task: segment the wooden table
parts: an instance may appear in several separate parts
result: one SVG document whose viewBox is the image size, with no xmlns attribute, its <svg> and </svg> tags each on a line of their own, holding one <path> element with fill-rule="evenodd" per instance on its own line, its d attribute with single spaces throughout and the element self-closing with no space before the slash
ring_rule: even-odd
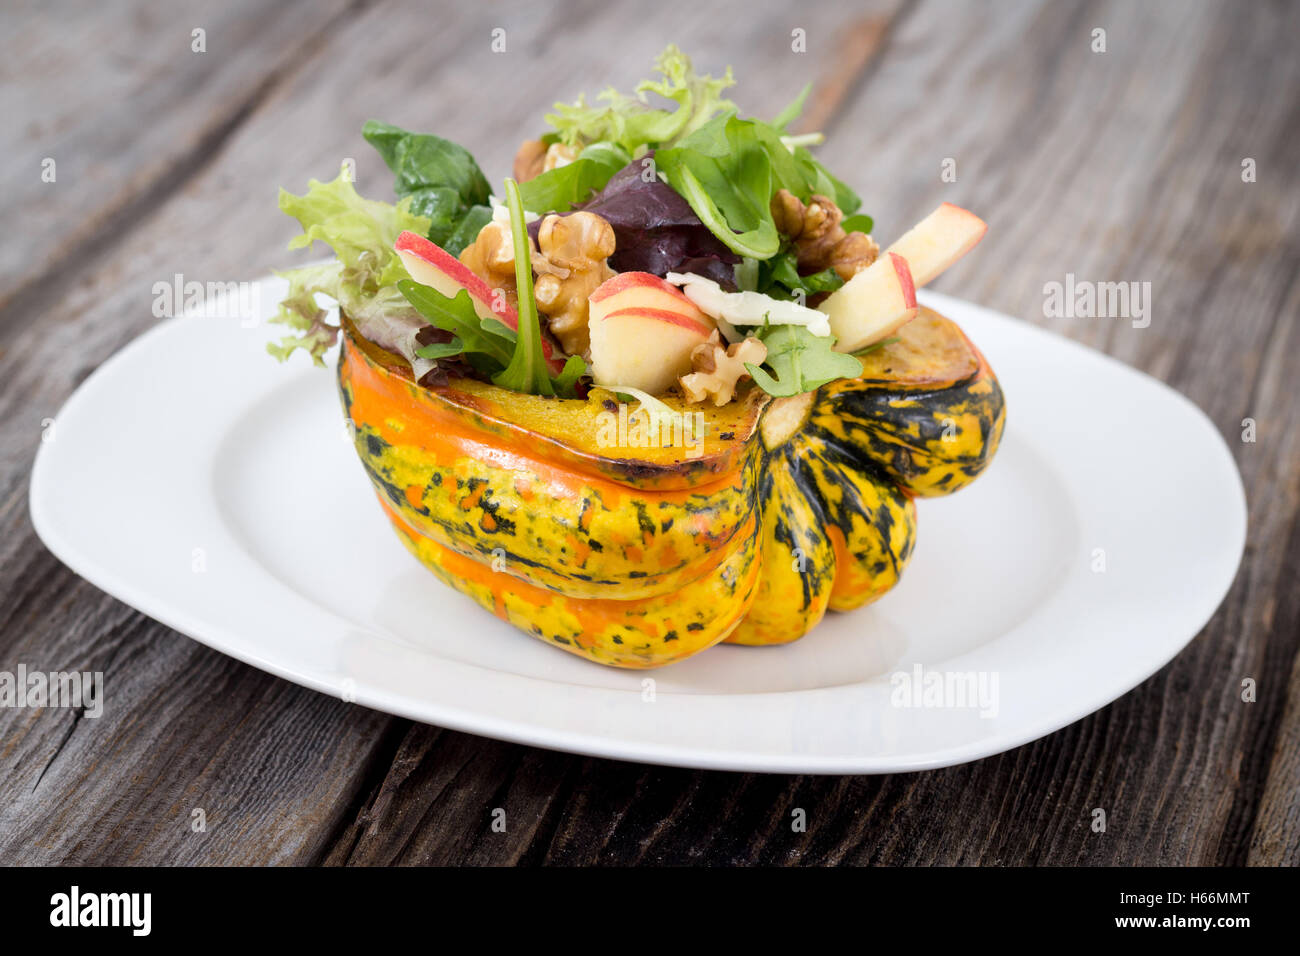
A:
<svg viewBox="0 0 1300 956">
<path fill-rule="evenodd" d="M 0 863 L 552 863 L 1275 864 L 1300 862 L 1300 399 L 1300 55 L 1300 3 L 1160 2 L 807 4 L 663 0 L 653 5 L 603 2 L 408 5 L 380 0 L 43 4 L 3 13 L 4 244 L 0 253 L 0 669 L 104 670 L 110 705 L 97 721 L 67 710 L 0 710 Z M 495 180 L 554 99 L 638 80 L 659 48 L 676 39 L 711 71 L 734 63 L 743 108 L 770 116 L 809 78 L 818 82 L 805 125 L 830 134 L 822 158 L 861 191 L 885 240 L 945 199 L 976 209 L 993 226 L 981 249 L 936 286 L 1082 341 L 1162 379 L 1204 408 L 1233 448 L 1251 503 L 1246 558 L 1226 602 L 1188 649 L 1136 691 L 1070 728 L 1006 754 L 944 771 L 880 777 L 802 777 L 674 770 L 559 754 L 419 725 L 306 690 L 226 658 L 117 603 L 64 568 L 35 538 L 27 512 L 28 473 L 46 421 L 89 371 L 153 323 L 151 285 L 179 273 L 201 281 L 251 278 L 299 259 L 284 248 L 295 229 L 275 208 L 276 189 L 334 175 L 342 158 L 355 158 L 362 192 L 390 196 L 390 177 L 358 133 L 371 116 L 467 143 Z M 1084 279 L 1150 281 L 1152 323 L 1044 317 L 1044 285 L 1071 274 Z M 1178 475 L 1136 473 L 1132 494 L 1155 496 Z M 807 811 L 807 833 L 790 832 L 793 807 Z M 1089 828 L 1095 807 L 1107 809 L 1106 833 Z M 495 807 L 507 810 L 507 833 L 490 828 Z M 807 53 L 792 52 L 792 30 L 805 30 Z M 505 29 L 506 53 L 490 50 L 495 27 Z M 1257 700 L 1242 702 L 1242 679 L 1257 682 Z M 42 181 L 44 159 L 55 160 L 55 182 Z M 1256 441 L 1242 441 L 1245 418 L 1255 420 Z M 946 159 L 955 160 L 956 182 L 940 178 Z"/>
</svg>

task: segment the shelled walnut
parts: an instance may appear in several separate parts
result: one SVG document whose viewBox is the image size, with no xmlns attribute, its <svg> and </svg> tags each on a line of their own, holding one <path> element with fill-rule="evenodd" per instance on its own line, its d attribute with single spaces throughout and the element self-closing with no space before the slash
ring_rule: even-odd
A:
<svg viewBox="0 0 1300 956">
<path fill-rule="evenodd" d="M 493 219 L 483 227 L 474 241 L 461 252 L 458 260 L 485 282 L 494 295 L 499 291 L 512 308 L 517 307 L 517 291 L 514 264 L 513 240 L 510 223 Z M 530 242 L 533 271 L 540 275 L 548 274 L 556 269 Z"/>
<path fill-rule="evenodd" d="M 691 354 L 693 372 L 681 377 L 679 382 L 688 403 L 699 403 L 711 397 L 715 406 L 725 405 L 733 399 L 738 381 L 749 374 L 744 364 L 760 365 L 767 357 L 767 348 L 758 338 L 750 337 L 726 347 L 722 345 L 719 332 L 715 329 L 708 340 L 695 347 Z"/>
<path fill-rule="evenodd" d="M 568 355 L 585 355 L 590 345 L 588 327 L 588 295 L 603 282 L 615 274 L 605 261 L 615 250 L 615 236 L 609 223 L 597 214 L 578 212 L 566 216 L 548 215 L 541 222 L 536 243 L 530 242 L 532 267 L 535 274 L 534 295 L 540 313 L 547 317 L 548 328 Z M 511 307 L 517 307 L 513 241 L 510 224 L 495 220 L 485 225 L 474 242 L 461 253 L 459 260 L 494 290 L 501 290 Z"/>
<path fill-rule="evenodd" d="M 845 281 L 872 264 L 879 254 L 879 247 L 870 236 L 861 232 L 846 233 L 841 224 L 843 214 L 833 200 L 823 195 L 813 194 L 807 206 L 786 189 L 780 189 L 772 199 L 771 210 L 777 230 L 794 241 L 799 271 L 805 275 L 831 268 Z"/>
<path fill-rule="evenodd" d="M 605 261 L 615 251 L 615 236 L 610 223 L 595 213 L 577 212 L 567 216 L 547 215 L 538 229 L 538 243 L 542 256 L 555 268 L 552 273 L 539 276 L 534 291 L 539 310 L 548 316 L 550 330 L 568 354 L 585 355 L 590 348 L 588 296 L 601 284 L 615 274 Z"/>
</svg>

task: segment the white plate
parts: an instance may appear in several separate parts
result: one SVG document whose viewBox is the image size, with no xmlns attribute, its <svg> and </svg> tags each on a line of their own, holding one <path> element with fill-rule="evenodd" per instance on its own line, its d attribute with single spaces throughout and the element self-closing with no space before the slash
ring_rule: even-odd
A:
<svg viewBox="0 0 1300 956">
<path fill-rule="evenodd" d="M 980 481 L 949 499 L 921 500 L 916 554 L 900 586 L 871 608 L 829 618 L 807 638 L 782 648 L 717 647 L 677 665 L 651 672 L 619 671 L 588 663 L 519 633 L 439 583 L 408 554 L 389 528 L 346 436 L 332 372 L 270 360 L 263 344 L 281 330 L 227 319 L 185 318 L 163 322 L 104 364 L 68 400 L 36 459 L 31 484 L 31 515 L 42 541 L 73 570 L 124 602 L 211 647 L 289 680 L 395 714 L 478 734 L 579 753 L 694 767 L 783 772 L 876 773 L 940 767 L 995 754 L 1059 729 L 1116 699 L 1168 662 L 1208 621 L 1233 579 L 1245 541 L 1246 509 L 1240 478 L 1224 442 L 1203 412 L 1161 383 L 1068 340 L 958 300 L 929 293 L 925 302 L 957 321 L 988 356 L 1008 395 L 1008 425 L 998 458 Z M 919 665 L 924 681 L 975 674 L 997 706 L 968 707 L 955 697 L 929 699 L 944 706 L 903 707 L 903 674 L 915 677 Z M 283 290 L 278 279 L 257 288 L 266 315 Z"/>
</svg>

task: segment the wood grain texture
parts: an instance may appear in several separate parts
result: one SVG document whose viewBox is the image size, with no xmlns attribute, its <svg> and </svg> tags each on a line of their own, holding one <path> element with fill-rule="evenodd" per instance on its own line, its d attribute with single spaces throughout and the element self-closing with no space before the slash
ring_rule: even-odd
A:
<svg viewBox="0 0 1300 956">
<path fill-rule="evenodd" d="M 0 268 L 0 668 L 104 670 L 109 698 L 98 721 L 66 711 L 0 710 L 0 863 L 387 863 L 1046 864 L 1300 863 L 1300 424 L 1298 316 L 1300 312 L 1300 62 L 1291 51 L 1300 5 L 1163 2 L 818 4 L 663 2 L 648 19 L 617 3 L 282 5 L 240 0 L 213 22 L 206 61 L 187 51 L 200 4 L 93 14 L 68 31 L 43 7 L 4 13 L 6 155 L 21 157 L 1 199 L 9 220 L 32 224 L 26 248 L 6 243 Z M 43 425 L 87 372 L 151 323 L 151 284 L 179 272 L 201 281 L 247 278 L 293 262 L 274 190 L 330 176 L 352 156 L 362 192 L 387 195 L 390 179 L 357 134 L 366 117 L 433 130 L 472 147 L 494 180 L 553 99 L 639 79 L 655 51 L 675 39 L 713 72 L 734 63 L 743 107 L 771 116 L 811 77 L 818 81 L 805 122 L 829 132 L 822 158 L 861 192 L 884 243 L 944 199 L 975 208 L 992 226 L 980 250 L 936 285 L 1099 348 L 1168 382 L 1204 408 L 1233 448 L 1250 501 L 1250 536 L 1240 576 L 1207 629 L 1168 667 L 1108 708 L 1048 738 L 975 764 L 922 774 L 839 778 L 694 772 L 575 757 L 414 724 L 312 693 L 227 659 L 124 607 L 67 572 L 36 540 L 26 513 L 27 476 Z M 1145 330 L 1117 320 L 1045 318 L 1043 285 L 1065 277 L 1151 282 L 1153 319 Z M 1168 475 L 1134 475 L 1134 494 L 1156 495 Z M 58 183 L 40 183 L 39 157 L 58 154 Z M 492 28 L 507 30 L 507 54 L 487 52 Z M 1107 833 L 1088 828 L 1094 807 L 1107 809 Z M 1258 441 L 1241 442 L 1242 418 L 1256 420 Z M 792 810 L 806 811 L 807 833 L 791 832 Z M 1092 52 L 1093 29 L 1106 29 L 1107 52 Z M 1243 158 L 1256 160 L 1257 182 L 1242 182 Z M 791 51 L 794 29 L 806 30 L 807 53 Z M 1240 699 L 1244 678 L 1257 682 L 1257 700 Z M 956 160 L 956 183 L 939 178 L 947 158 Z"/>
</svg>

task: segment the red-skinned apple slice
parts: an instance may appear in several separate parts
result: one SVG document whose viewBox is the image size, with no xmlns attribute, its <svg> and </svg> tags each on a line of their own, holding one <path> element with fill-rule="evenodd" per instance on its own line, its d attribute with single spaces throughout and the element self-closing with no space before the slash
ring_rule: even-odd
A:
<svg viewBox="0 0 1300 956">
<path fill-rule="evenodd" d="M 836 338 L 835 349 L 842 352 L 854 352 L 890 336 L 917 314 L 915 288 L 908 263 L 903 257 L 887 251 L 870 266 L 857 274 L 820 304 L 817 308 L 827 314 L 830 327 Z"/>
<path fill-rule="evenodd" d="M 692 316 L 697 315 L 699 310 L 691 300 L 675 286 L 655 275 L 643 272 L 624 272 L 611 277 L 590 294 L 589 303 L 594 308 L 603 303 L 603 314 L 632 306 L 655 308 L 681 312 Z"/>
<path fill-rule="evenodd" d="M 651 394 L 661 393 L 673 385 L 677 378 L 691 371 L 691 353 L 695 346 L 707 340 L 715 324 L 677 289 L 660 278 L 647 273 L 623 273 L 610 278 L 591 294 L 589 320 L 593 379 L 600 385 L 636 388 Z"/>
<path fill-rule="evenodd" d="M 477 315 L 481 318 L 495 318 L 513 330 L 518 328 L 517 312 L 501 297 L 494 294 L 484 281 L 456 258 L 425 237 L 406 231 L 399 235 L 394 247 L 413 280 L 451 299 L 462 289 L 468 292 Z M 550 342 L 543 338 L 542 342 L 543 352 L 553 373 L 558 374 L 565 362 L 554 354 Z"/>
<path fill-rule="evenodd" d="M 920 288 L 927 284 L 977 244 L 987 231 L 987 225 L 970 211 L 945 202 L 890 246 L 887 251 L 901 256 L 907 260 L 915 287 Z"/>
</svg>

